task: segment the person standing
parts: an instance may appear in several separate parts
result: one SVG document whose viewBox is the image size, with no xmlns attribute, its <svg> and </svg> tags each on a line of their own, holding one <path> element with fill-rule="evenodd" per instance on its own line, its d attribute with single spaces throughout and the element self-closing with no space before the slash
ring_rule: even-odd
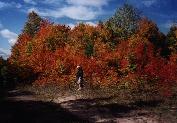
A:
<svg viewBox="0 0 177 123">
<path fill-rule="evenodd" d="M 78 90 L 81 90 L 83 87 L 83 70 L 81 66 L 77 66 L 76 79 L 77 83 L 79 86 Z"/>
</svg>

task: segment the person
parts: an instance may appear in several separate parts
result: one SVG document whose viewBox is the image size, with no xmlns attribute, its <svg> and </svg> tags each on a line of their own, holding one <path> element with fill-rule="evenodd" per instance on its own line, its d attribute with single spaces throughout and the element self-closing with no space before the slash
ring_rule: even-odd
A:
<svg viewBox="0 0 177 123">
<path fill-rule="evenodd" d="M 83 70 L 81 66 L 77 66 L 76 79 L 77 83 L 79 86 L 78 90 L 81 90 L 83 87 Z"/>
</svg>

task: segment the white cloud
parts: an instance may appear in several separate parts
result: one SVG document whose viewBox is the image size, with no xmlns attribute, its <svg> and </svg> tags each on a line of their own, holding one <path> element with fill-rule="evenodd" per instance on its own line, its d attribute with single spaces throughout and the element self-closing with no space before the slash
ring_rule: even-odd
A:
<svg viewBox="0 0 177 123">
<path fill-rule="evenodd" d="M 33 11 L 34 11 L 43 16 L 48 16 L 44 14 L 46 13 L 42 13 L 42 11 L 40 11 L 36 8 L 31 8 L 27 10 L 27 13 L 29 13 Z"/>
<path fill-rule="evenodd" d="M 38 4 L 34 1 L 32 0 L 24 0 L 25 3 L 34 5 Z"/>
<path fill-rule="evenodd" d="M 10 6 L 10 4 L 3 2 L 0 1 L 0 8 L 2 8 Z"/>
<path fill-rule="evenodd" d="M 10 54 L 10 50 L 4 49 L 5 48 L 0 48 L 0 52 L 4 53 L 8 55 Z"/>
<path fill-rule="evenodd" d="M 91 26 L 96 26 L 98 25 L 92 22 L 84 22 L 87 24 Z"/>
<path fill-rule="evenodd" d="M 110 0 L 43 0 L 42 3 L 48 4 L 49 6 L 49 4 L 53 6 L 56 5 L 60 4 L 60 5 L 64 3 L 69 5 L 76 6 L 89 6 L 96 7 L 100 7 L 104 5 L 107 5 L 109 1 L 112 1 Z"/>
<path fill-rule="evenodd" d="M 89 20 L 93 19 L 97 16 L 98 12 L 96 12 L 91 8 L 86 7 L 82 6 L 77 6 L 79 7 L 73 6 L 69 7 L 65 7 L 60 10 L 61 11 L 60 15 L 61 13 L 61 16 L 65 16 L 71 18 L 71 19 L 82 20 Z M 55 13 L 56 15 L 58 14 L 56 13 Z"/>
<path fill-rule="evenodd" d="M 107 5 L 110 0 L 66 0 L 67 3 L 73 5 L 84 6 L 88 6 L 101 7 L 104 5 Z"/>
<path fill-rule="evenodd" d="M 18 9 L 22 7 L 22 5 L 18 3 L 14 5 L 17 7 L 15 8 L 19 8 Z"/>
<path fill-rule="evenodd" d="M 99 10 L 95 11 L 94 9 L 87 7 L 81 6 L 75 7 L 77 6 L 68 6 L 70 7 L 65 7 L 54 10 L 49 9 L 39 10 L 36 8 L 30 8 L 28 11 L 28 12 L 35 11 L 40 15 L 43 16 L 45 16 L 57 18 L 66 17 L 77 20 L 91 20 L 95 18 L 99 13 L 100 15 L 100 11 Z"/>
<path fill-rule="evenodd" d="M 157 0 L 143 0 L 142 2 L 146 7 L 150 7 L 151 6 L 157 2 Z"/>
<path fill-rule="evenodd" d="M 90 21 L 86 22 L 77 22 L 76 24 L 70 23 L 65 25 L 67 25 L 72 29 L 80 23 L 87 24 L 91 26 L 96 26 L 98 25 Z"/>
<path fill-rule="evenodd" d="M 6 3 L 8 2 L 1 2 L 0 0 L 0 9 L 5 8 L 18 8 L 18 9 L 22 7 L 23 6 L 19 3 L 13 2 Z"/>
<path fill-rule="evenodd" d="M 6 38 L 11 45 L 14 45 L 17 39 L 18 35 L 16 33 L 12 32 L 7 29 L 4 29 L 0 31 L 0 35 L 4 38 Z"/>
<path fill-rule="evenodd" d="M 45 0 L 41 3 L 44 3 L 51 7 L 45 8 L 40 7 L 38 8 L 31 8 L 26 11 L 31 12 L 32 10 L 36 11 L 39 15 L 44 16 L 58 18 L 67 17 L 71 19 L 78 20 L 92 20 L 96 18 L 99 15 L 103 13 L 103 9 L 102 9 L 104 5 L 108 5 L 108 2 L 112 0 Z M 23 0 L 27 2 L 29 2 L 33 0 Z M 34 0 L 32 1 L 34 2 Z"/>
<path fill-rule="evenodd" d="M 42 3 L 55 5 L 57 4 L 57 5 L 65 0 L 43 0 Z"/>
</svg>

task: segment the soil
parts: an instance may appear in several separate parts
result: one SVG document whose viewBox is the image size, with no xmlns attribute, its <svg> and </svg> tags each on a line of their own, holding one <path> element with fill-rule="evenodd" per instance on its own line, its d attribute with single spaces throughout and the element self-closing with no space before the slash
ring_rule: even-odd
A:
<svg viewBox="0 0 177 123">
<path fill-rule="evenodd" d="M 166 116 L 165 118 L 162 112 L 158 113 L 153 110 L 158 108 L 160 102 L 157 101 L 145 103 L 146 102 L 138 102 L 127 105 L 123 105 L 116 103 L 103 103 L 110 99 L 110 97 L 104 98 L 88 98 L 86 99 L 81 96 L 71 95 L 64 97 L 58 97 L 54 99 L 46 101 L 42 100 L 35 94 L 31 92 L 19 90 L 14 90 L 7 93 L 5 98 L 0 100 L 0 123 L 58 123 L 96 123 L 153 123 L 176 123 L 177 117 L 173 117 L 169 120 Z M 173 106 L 172 108 L 167 111 L 173 113 L 177 112 L 177 108 Z"/>
</svg>

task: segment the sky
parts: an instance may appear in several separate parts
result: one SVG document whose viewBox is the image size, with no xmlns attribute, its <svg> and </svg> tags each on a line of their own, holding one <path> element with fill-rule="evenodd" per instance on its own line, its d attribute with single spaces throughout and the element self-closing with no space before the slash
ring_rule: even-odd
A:
<svg viewBox="0 0 177 123">
<path fill-rule="evenodd" d="M 77 23 L 82 22 L 87 23 L 91 25 L 95 25 L 100 20 L 104 21 L 110 17 L 114 14 L 117 8 L 121 7 L 124 3 L 128 3 L 134 6 L 140 10 L 142 14 L 150 19 L 155 22 L 158 26 L 161 32 L 166 34 L 171 26 L 177 19 L 177 0 L 0 0 L 0 51 L 10 55 L 11 45 L 12 47 L 15 43 L 19 34 L 21 33 L 25 23 L 27 19 L 28 12 L 34 11 L 38 13 L 42 17 L 59 24 L 65 24 L 74 27 Z"/>
</svg>

